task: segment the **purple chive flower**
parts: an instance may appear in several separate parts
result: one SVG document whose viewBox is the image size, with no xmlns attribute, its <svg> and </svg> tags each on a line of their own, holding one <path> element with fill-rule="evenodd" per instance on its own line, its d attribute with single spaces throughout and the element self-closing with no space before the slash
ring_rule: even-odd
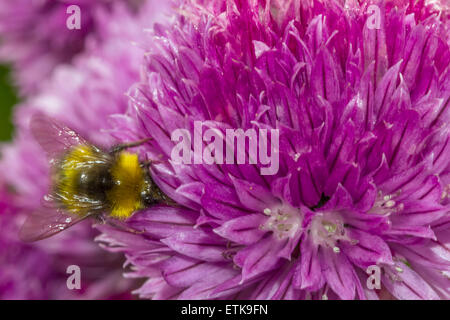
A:
<svg viewBox="0 0 450 320">
<path fill-rule="evenodd" d="M 104 26 L 111 19 L 115 11 L 123 11 L 134 12 L 143 1 L 125 0 L 127 1 L 85 0 L 66 1 L 62 0 L 46 0 L 38 1 L 20 0 L 16 1 L 0 0 L 0 61 L 13 63 L 15 72 L 15 79 L 20 89 L 22 94 L 28 95 L 36 92 L 43 79 L 47 78 L 58 64 L 71 62 L 74 57 L 85 49 L 88 38 L 93 38 L 97 41 L 105 39 Z M 81 28 L 74 30 L 67 29 L 66 22 L 71 14 L 66 12 L 70 4 L 79 6 L 81 14 Z M 121 9 L 116 8 L 120 5 Z"/>
<path fill-rule="evenodd" d="M 0 197 L 0 224 L 2 232 L 0 238 L 0 299 L 62 299 L 73 298 L 90 299 L 131 298 L 130 291 L 136 284 L 132 281 L 123 278 L 121 270 L 123 258 L 100 249 L 93 239 L 99 232 L 90 227 L 89 222 L 82 223 L 52 238 L 27 245 L 18 239 L 19 230 L 26 216 L 40 206 L 42 197 L 49 191 L 49 164 L 44 152 L 29 132 L 28 123 L 32 114 L 43 113 L 64 123 L 73 128 L 94 143 L 107 147 L 114 142 L 110 135 L 101 129 L 109 129 L 108 119 L 110 115 L 123 113 L 127 105 L 126 92 L 130 85 L 139 80 L 140 63 L 144 54 L 144 49 L 132 43 L 142 38 L 144 28 L 150 27 L 157 19 L 161 19 L 166 6 L 152 2 L 142 7 L 138 16 L 132 15 L 118 9 L 103 25 L 103 33 L 108 35 L 107 40 L 90 42 L 83 53 L 75 58 L 72 65 L 59 65 L 47 82 L 41 86 L 41 91 L 15 108 L 16 135 L 12 144 L 2 146 Z M 66 268 L 71 265 L 78 265 L 81 269 L 82 277 L 81 290 L 69 291 L 66 286 L 67 275 Z M 115 116 L 111 118 L 112 123 L 121 116 Z"/>
<path fill-rule="evenodd" d="M 133 269 L 127 276 L 149 278 L 137 292 L 142 298 L 165 299 L 215 299 L 219 298 L 262 299 L 372 299 L 391 297 L 399 299 L 450 299 L 450 214 L 449 199 L 450 181 L 449 32 L 448 9 L 439 4 L 430 5 L 422 1 L 351 1 L 245 1 L 184 2 L 177 20 L 172 25 L 155 27 L 146 56 L 142 81 L 130 90 L 130 107 L 126 116 L 117 119 L 114 136 L 121 139 L 153 137 L 149 144 L 139 150 L 155 162 L 151 166 L 154 180 L 180 207 L 158 206 L 135 214 L 128 222 L 129 226 L 142 231 L 140 236 L 105 226 L 98 227 L 103 233 L 98 239 L 108 250 L 124 252 Z M 194 137 L 194 121 L 202 121 L 205 128 L 214 128 L 223 133 L 228 128 L 279 130 L 279 171 L 274 175 L 260 175 L 261 164 L 178 164 L 171 160 L 171 153 L 178 141 L 171 141 L 171 133 L 180 128 L 186 129 Z M 381 271 L 381 290 L 370 290 L 366 285 L 368 266 L 378 266 Z M 380 10 L 376 18 L 368 10 L 372 4 Z"/>
</svg>

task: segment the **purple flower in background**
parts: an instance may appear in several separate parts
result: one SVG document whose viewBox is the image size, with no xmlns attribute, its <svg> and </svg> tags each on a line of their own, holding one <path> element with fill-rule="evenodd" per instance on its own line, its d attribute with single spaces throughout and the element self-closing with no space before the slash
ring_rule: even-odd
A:
<svg viewBox="0 0 450 320">
<path fill-rule="evenodd" d="M 47 241 L 34 245 L 22 243 L 16 238 L 25 216 L 25 210 L 16 206 L 9 192 L 4 189 L 8 186 L 2 183 L 0 195 L 0 227 L 2 231 L 0 239 L 0 299 L 4 300 L 19 299 L 131 299 L 129 291 L 132 287 L 132 283 L 123 278 L 118 271 L 123 261 L 118 256 L 106 253 L 93 244 L 91 239 L 96 234 L 84 226 L 76 226 L 71 232 L 51 241 Z M 76 265 L 80 267 L 82 280 L 80 290 L 68 290 L 66 283 L 68 276 L 66 270 L 69 265 Z"/>
<path fill-rule="evenodd" d="M 144 233 L 136 235 L 106 226 L 97 227 L 104 233 L 97 239 L 109 250 L 123 252 L 134 270 L 127 276 L 149 278 L 137 292 L 142 298 L 165 299 L 213 299 L 218 298 L 263 299 L 374 299 L 389 296 L 399 299 L 450 299 L 450 212 L 449 201 L 450 179 L 450 76 L 449 25 L 447 8 L 419 2 L 319 1 L 244 1 L 185 2 L 175 23 L 154 28 L 145 60 L 143 80 L 130 90 L 130 106 L 126 116 L 116 117 L 114 136 L 123 141 L 151 136 L 150 145 L 139 149 L 154 161 L 152 168 L 153 177 L 162 190 L 178 203 L 179 207 L 158 206 L 136 214 L 128 222 L 129 226 Z M 229 129 L 278 129 L 279 136 L 279 171 L 273 175 L 260 175 L 261 164 L 179 164 L 170 159 L 176 143 L 170 134 L 181 127 L 194 136 L 195 120 L 223 134 Z M 381 269 L 382 290 L 368 290 L 366 268 L 374 265 Z"/>
<path fill-rule="evenodd" d="M 38 1 L 22 0 L 14 1 L 0 0 L 0 61 L 13 63 L 15 72 L 15 79 L 22 94 L 28 95 L 36 91 L 44 79 L 50 75 L 55 66 L 62 63 L 70 63 L 74 56 L 84 51 L 89 37 L 97 41 L 106 40 L 105 26 L 109 21 L 113 12 L 121 5 L 121 11 L 135 12 L 143 1 L 128 0 L 124 1 L 92 0 L 76 0 L 72 1 L 60 0 L 42 0 Z M 66 22 L 71 14 L 66 12 L 69 5 L 76 5 L 80 8 L 81 22 L 80 29 L 67 29 Z"/>
<path fill-rule="evenodd" d="M 115 141 L 102 129 L 109 129 L 109 115 L 123 113 L 127 106 L 126 92 L 130 85 L 139 80 L 139 69 L 145 49 L 133 43 L 143 38 L 143 30 L 162 18 L 167 6 L 151 1 L 141 7 L 139 15 L 130 14 L 121 7 L 116 7 L 109 17 L 105 17 L 102 31 L 107 37 L 101 41 L 90 41 L 83 52 L 75 58 L 72 65 L 65 64 L 56 67 L 51 77 L 41 87 L 38 93 L 29 98 L 15 109 L 16 136 L 12 144 L 2 146 L 0 197 L 0 224 L 2 232 L 0 238 L 0 299 L 108 299 L 131 298 L 130 291 L 136 284 L 132 281 L 123 278 L 121 269 L 123 258 L 100 249 L 93 239 L 99 233 L 87 222 L 76 226 L 50 239 L 30 244 L 21 243 L 18 238 L 18 232 L 26 216 L 40 206 L 42 197 L 49 191 L 49 164 L 44 152 L 29 132 L 28 123 L 31 116 L 36 113 L 44 113 L 70 126 L 94 143 L 107 147 Z M 82 290 L 69 291 L 66 286 L 66 268 L 71 265 L 77 265 L 82 269 Z"/>
</svg>

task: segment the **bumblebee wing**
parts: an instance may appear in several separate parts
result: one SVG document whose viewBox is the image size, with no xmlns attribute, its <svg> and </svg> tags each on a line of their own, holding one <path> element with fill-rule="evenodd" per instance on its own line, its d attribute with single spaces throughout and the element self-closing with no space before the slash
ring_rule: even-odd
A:
<svg viewBox="0 0 450 320">
<path fill-rule="evenodd" d="M 32 214 L 27 217 L 19 232 L 19 238 L 25 242 L 32 242 L 44 239 L 55 235 L 92 215 L 92 213 L 78 216 L 68 214 L 63 211 L 58 209 L 42 207 L 33 212 Z"/>
<path fill-rule="evenodd" d="M 65 151 L 70 148 L 77 145 L 83 144 L 85 145 L 89 143 L 75 132 L 75 131 L 42 114 L 34 114 L 30 121 L 30 129 L 34 137 L 45 151 L 46 151 L 50 159 L 55 159 Z"/>
</svg>

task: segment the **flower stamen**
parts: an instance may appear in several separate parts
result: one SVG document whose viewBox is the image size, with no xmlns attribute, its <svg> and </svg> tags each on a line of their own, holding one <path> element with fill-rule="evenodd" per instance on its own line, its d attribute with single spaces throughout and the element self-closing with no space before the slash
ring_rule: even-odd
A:
<svg viewBox="0 0 450 320">
<path fill-rule="evenodd" d="M 346 233 L 345 226 L 343 222 L 342 218 L 338 213 L 330 212 L 319 212 L 313 219 L 310 226 L 309 230 L 313 240 L 315 244 L 326 247 L 330 248 L 336 253 L 340 253 L 341 251 L 337 244 L 341 241 L 346 241 L 352 244 L 352 245 L 357 243 L 357 240 L 350 239 Z"/>
<path fill-rule="evenodd" d="M 393 199 L 397 197 L 401 194 L 401 190 L 400 190 L 393 194 L 383 195 L 382 191 L 379 191 L 378 194 L 377 199 L 369 213 L 381 215 L 389 215 L 393 213 L 402 211 L 404 208 L 404 204 Z"/>
<path fill-rule="evenodd" d="M 259 229 L 262 230 L 272 231 L 279 239 L 283 239 L 287 237 L 293 237 L 300 230 L 302 221 L 302 216 L 300 210 L 287 205 L 283 205 L 276 208 L 265 208 L 264 213 L 268 218 L 265 223 L 259 226 Z"/>
</svg>

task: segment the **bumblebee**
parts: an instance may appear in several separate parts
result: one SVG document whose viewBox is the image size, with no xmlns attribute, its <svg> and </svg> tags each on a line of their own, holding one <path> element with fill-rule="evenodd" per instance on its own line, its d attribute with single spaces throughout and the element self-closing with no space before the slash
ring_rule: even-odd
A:
<svg viewBox="0 0 450 320">
<path fill-rule="evenodd" d="M 73 130 L 43 115 L 34 115 L 30 122 L 30 130 L 37 141 L 46 152 L 51 165 L 50 192 L 43 200 L 43 206 L 28 216 L 20 232 L 21 240 L 28 242 L 44 239 L 60 232 L 89 217 L 93 217 L 103 222 L 110 222 L 116 220 L 122 221 L 127 219 L 135 212 L 158 203 L 171 203 L 170 199 L 158 188 L 152 179 L 148 168 L 149 162 L 140 162 L 137 154 L 125 151 L 126 149 L 139 146 L 150 139 L 145 139 L 133 143 L 116 145 L 107 151 L 92 144 L 84 139 Z"/>
</svg>

